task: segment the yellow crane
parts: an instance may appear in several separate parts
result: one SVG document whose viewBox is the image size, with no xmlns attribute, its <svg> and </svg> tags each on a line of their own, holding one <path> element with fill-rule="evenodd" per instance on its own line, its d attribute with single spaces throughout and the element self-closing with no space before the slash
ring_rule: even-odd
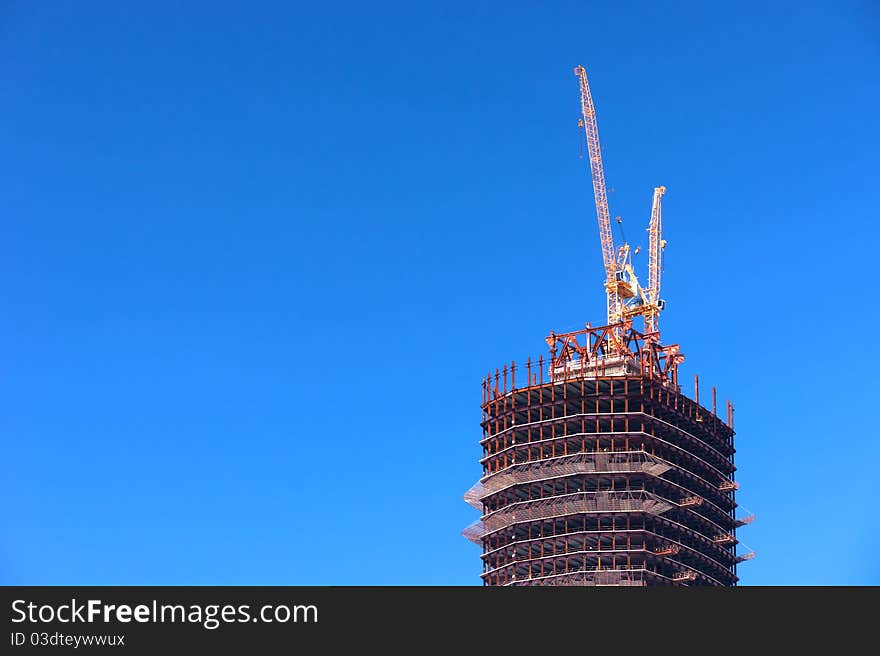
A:
<svg viewBox="0 0 880 656">
<path fill-rule="evenodd" d="M 662 253 L 665 243 L 661 235 L 661 198 L 666 190 L 663 186 L 655 188 L 649 230 L 649 281 L 647 290 L 641 287 L 632 265 L 630 246 L 625 243 L 615 250 L 611 224 L 595 107 L 593 102 L 586 72 L 583 66 L 576 66 L 574 72 L 579 79 L 582 118 L 578 120 L 586 135 L 605 274 L 605 286 L 607 298 L 607 320 L 609 325 L 614 325 L 636 316 L 644 316 L 646 334 L 657 332 L 659 314 L 665 304 L 659 297 Z"/>
<path fill-rule="evenodd" d="M 659 332 L 659 313 L 664 309 L 665 303 L 660 297 L 660 291 L 662 267 L 662 254 L 666 242 L 662 238 L 662 215 L 661 200 L 666 191 L 665 185 L 654 188 L 651 217 L 649 225 L 649 274 L 644 316 L 646 333 L 652 333 Z"/>
<path fill-rule="evenodd" d="M 621 319 L 620 287 L 618 283 L 622 281 L 622 276 L 616 259 L 608 203 L 595 109 L 592 98 L 586 72 L 583 66 L 578 66 L 573 70 L 579 79 L 580 86 L 582 118 L 578 123 L 585 130 L 588 150 L 603 259 L 606 274 L 607 314 L 609 324 L 617 323 Z"/>
</svg>

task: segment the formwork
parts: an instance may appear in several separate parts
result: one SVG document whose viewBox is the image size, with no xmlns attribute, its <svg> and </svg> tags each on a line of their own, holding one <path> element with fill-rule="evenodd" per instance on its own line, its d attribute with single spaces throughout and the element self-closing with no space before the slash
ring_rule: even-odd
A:
<svg viewBox="0 0 880 656">
<path fill-rule="evenodd" d="M 687 398 L 678 383 L 678 365 L 683 359 L 677 345 L 665 346 L 633 329 L 630 322 L 547 337 L 550 353 L 519 366 L 514 361 L 486 376 L 482 384 L 482 478 L 465 494 L 465 500 L 483 513 L 480 519 L 464 530 L 464 535 L 482 548 L 482 580 L 485 585 L 736 585 L 737 564 L 754 556 L 749 552 L 738 555 L 736 529 L 754 518 L 737 516 L 733 408 L 728 401 L 725 420 L 718 416 L 713 388 L 711 408 L 699 404 L 699 383 L 695 381 L 695 399 Z"/>
</svg>

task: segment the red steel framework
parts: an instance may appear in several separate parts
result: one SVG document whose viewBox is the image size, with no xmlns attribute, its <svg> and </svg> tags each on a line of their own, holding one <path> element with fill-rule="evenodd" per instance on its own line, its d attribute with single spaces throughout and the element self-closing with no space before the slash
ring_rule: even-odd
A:
<svg viewBox="0 0 880 656">
<path fill-rule="evenodd" d="M 726 422 L 717 416 L 716 392 L 713 387 L 711 410 L 699 404 L 699 380 L 695 377 L 694 400 L 681 393 L 677 368 L 684 358 L 677 345 L 660 345 L 657 333 L 642 334 L 628 322 L 548 336 L 549 357 L 506 366 L 485 377 L 482 384 L 482 478 L 464 496 L 483 515 L 462 533 L 482 548 L 483 585 L 736 585 L 737 564 L 754 556 L 753 552 L 738 554 L 736 528 L 751 522 L 755 516 L 737 516 L 734 450 L 733 407 L 728 401 Z"/>
</svg>

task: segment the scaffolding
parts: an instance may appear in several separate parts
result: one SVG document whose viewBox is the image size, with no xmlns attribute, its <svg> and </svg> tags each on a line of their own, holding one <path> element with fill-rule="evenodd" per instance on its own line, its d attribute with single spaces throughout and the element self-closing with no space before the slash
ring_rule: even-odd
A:
<svg viewBox="0 0 880 656">
<path fill-rule="evenodd" d="M 511 466 L 506 472 L 477 483 L 465 493 L 464 498 L 467 503 L 478 510 L 482 510 L 482 500 L 498 491 L 520 484 L 552 479 L 579 473 L 603 473 L 607 474 L 642 471 L 658 476 L 672 467 L 670 465 L 644 451 L 601 453 L 581 453 L 569 456 L 563 456 Z"/>
</svg>

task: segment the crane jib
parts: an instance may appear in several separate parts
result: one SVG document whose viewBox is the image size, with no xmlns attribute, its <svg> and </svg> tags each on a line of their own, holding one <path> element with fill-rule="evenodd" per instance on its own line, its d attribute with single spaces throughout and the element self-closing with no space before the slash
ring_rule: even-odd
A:
<svg viewBox="0 0 880 656">
<path fill-rule="evenodd" d="M 662 266 L 662 250 L 664 243 L 662 239 L 661 199 L 666 187 L 656 187 L 654 191 L 649 229 L 649 272 L 647 289 L 641 287 L 629 261 L 630 255 L 629 245 L 623 244 L 617 257 L 612 230 L 597 122 L 597 113 L 593 102 L 585 67 L 577 66 L 574 71 L 579 80 L 582 118 L 579 123 L 583 128 L 586 136 L 603 261 L 606 277 L 605 284 L 607 299 L 608 325 L 617 324 L 627 319 L 640 315 L 644 317 L 646 333 L 658 333 L 658 316 L 664 304 L 659 297 Z"/>
</svg>

